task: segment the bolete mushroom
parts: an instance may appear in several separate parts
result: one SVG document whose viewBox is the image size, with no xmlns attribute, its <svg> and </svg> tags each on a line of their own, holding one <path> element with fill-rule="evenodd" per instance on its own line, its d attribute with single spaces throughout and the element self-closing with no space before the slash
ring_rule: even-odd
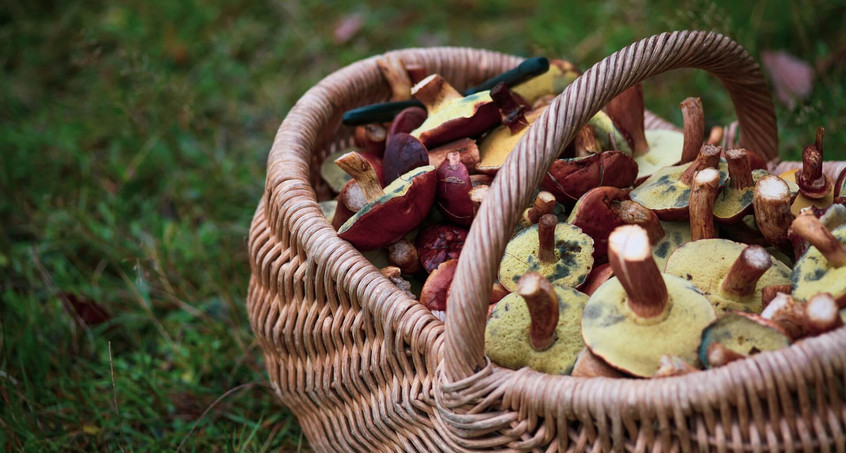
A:
<svg viewBox="0 0 846 453">
<path fill-rule="evenodd" d="M 384 247 L 402 238 L 421 223 L 426 217 L 434 202 L 436 184 L 437 180 L 434 167 L 430 166 L 419 167 L 399 177 L 382 190 L 379 186 L 374 174 L 364 177 L 364 167 L 361 160 L 349 160 L 349 171 L 355 172 L 357 167 L 363 171 L 355 176 L 368 198 L 368 203 L 352 216 L 339 228 L 338 233 L 341 238 L 347 240 L 360 250 L 368 250 Z"/>
<path fill-rule="evenodd" d="M 685 279 L 699 289 L 711 303 L 718 314 L 730 310 L 735 310 L 760 313 L 762 309 L 762 291 L 765 286 L 790 284 L 790 269 L 778 260 L 774 258 L 761 246 L 750 246 L 724 239 L 706 239 L 687 243 L 680 247 L 671 255 L 666 263 L 665 272 Z"/>
<path fill-rule="evenodd" d="M 451 152 L 446 160 L 437 169 L 436 203 L 448 220 L 460 225 L 469 226 L 473 219 L 474 215 L 473 203 L 470 197 L 472 186 L 467 168 L 460 162 L 460 156 L 458 152 Z"/>
<path fill-rule="evenodd" d="M 412 88 L 412 95 L 425 104 L 428 114 L 427 119 L 410 134 L 416 137 L 425 145 L 427 149 L 462 138 L 478 135 L 500 123 L 500 114 L 492 100 L 489 91 L 483 91 L 464 97 L 450 85 L 439 74 L 432 74 L 421 81 Z"/>
<path fill-rule="evenodd" d="M 627 225 L 616 229 L 609 238 L 609 261 L 616 276 L 596 290 L 586 305 L 582 321 L 582 332 L 585 343 L 593 353 L 614 367 L 636 376 L 650 377 L 659 369 L 661 357 L 668 354 L 676 356 L 689 363 L 696 363 L 700 332 L 716 317 L 711 304 L 693 285 L 681 278 L 659 271 L 652 257 L 647 232 L 639 226 Z"/>
<path fill-rule="evenodd" d="M 432 311 L 445 311 L 447 307 L 448 293 L 456 271 L 458 263 L 458 259 L 452 259 L 443 262 L 434 270 L 430 273 L 425 282 L 422 289 L 419 301 Z"/>
<path fill-rule="evenodd" d="M 514 121 L 512 126 L 502 125 L 495 128 L 491 131 L 480 141 L 478 146 L 479 152 L 479 162 L 476 168 L 479 172 L 493 175 L 500 169 L 507 157 L 528 130 L 528 126 L 532 124 L 543 112 L 543 108 L 530 111 L 524 114 L 520 113 L 518 119 Z"/>
<path fill-rule="evenodd" d="M 601 153 L 575 158 L 558 159 L 553 162 L 541 183 L 541 187 L 554 195 L 558 202 L 568 206 L 573 204 L 588 191 L 596 187 L 603 186 L 622 188 L 629 187 L 634 183 L 637 172 L 637 164 L 629 155 L 620 151 L 606 151 Z"/>
<path fill-rule="evenodd" d="M 553 285 L 539 273 L 531 272 L 521 277 L 517 286 L 517 291 L 506 296 L 494 306 L 485 331 L 485 352 L 497 364 L 514 370 L 524 367 L 551 374 L 569 374 L 583 345 L 580 333 L 580 322 L 583 308 L 589 296 L 569 287 Z"/>
<path fill-rule="evenodd" d="M 720 223 L 735 223 L 751 212 L 754 196 L 754 189 L 757 182 L 769 173 L 764 170 L 751 170 L 749 159 L 744 149 L 733 149 L 725 152 L 728 168 L 728 178 L 722 191 L 715 201 L 713 209 L 714 218 Z"/>
<path fill-rule="evenodd" d="M 645 130 L 642 84 L 639 84 L 628 89 L 609 102 L 605 110 L 623 134 L 632 150 L 632 156 L 638 165 L 637 179 L 642 180 L 662 168 L 692 161 L 704 141 L 704 121 L 701 104 L 698 99 L 690 98 L 681 103 L 684 120 L 684 133 L 665 129 Z"/>
<path fill-rule="evenodd" d="M 699 359 L 708 368 L 721 366 L 735 360 L 764 351 L 773 351 L 790 345 L 790 339 L 781 327 L 775 323 L 753 314 L 738 312 L 730 312 L 722 315 L 704 329 L 701 334 L 701 343 L 699 347 Z"/>
<path fill-rule="evenodd" d="M 529 272 L 537 271 L 555 285 L 577 287 L 584 282 L 593 265 L 593 240 L 576 226 L 559 222 L 555 214 L 547 214 L 540 218 L 539 223 L 523 230 L 513 237 L 506 247 L 499 269 L 499 282 L 510 291 L 515 291 L 520 277 Z"/>
<path fill-rule="evenodd" d="M 401 175 L 416 168 L 430 164 L 427 149 L 417 138 L 409 134 L 400 132 L 392 136 L 389 144 L 385 149 L 383 157 L 383 170 L 384 182 L 389 184 Z"/>
<path fill-rule="evenodd" d="M 791 212 L 791 193 L 789 184 L 779 177 L 772 175 L 768 175 L 761 178 L 756 184 L 753 197 L 753 204 L 757 228 L 766 240 L 773 245 L 781 247 L 789 244 L 788 231 L 793 220 Z"/>
<path fill-rule="evenodd" d="M 793 288 L 792 296 L 798 300 L 805 300 L 818 293 L 823 292 L 830 293 L 841 306 L 846 305 L 846 224 L 830 231 L 810 212 L 802 212 L 793 222 L 791 228 L 794 233 L 799 235 L 812 244 L 796 262 L 790 277 Z"/>
<path fill-rule="evenodd" d="M 522 229 L 538 223 L 539 219 L 544 215 L 553 213 L 556 204 L 556 200 L 553 194 L 545 191 L 539 191 L 531 207 L 525 209 L 521 216 L 520 223 L 521 230 Z"/>
<path fill-rule="evenodd" d="M 800 302 L 785 293 L 779 293 L 763 311 L 761 316 L 778 324 L 788 335 L 793 341 L 805 337 L 818 335 L 835 329 L 843 325 L 842 319 L 840 318 L 838 305 L 830 293 L 819 293 L 811 297 L 806 302 Z"/>
<path fill-rule="evenodd" d="M 815 143 L 806 146 L 802 153 L 802 169 L 791 170 L 779 175 L 787 181 L 796 183 L 799 187 L 799 194 L 791 206 L 791 212 L 794 216 L 798 215 L 802 208 L 813 206 L 819 208 L 824 208 L 832 204 L 834 196 L 834 184 L 831 179 L 823 173 L 823 150 L 824 128 L 818 127 Z"/>
<path fill-rule="evenodd" d="M 346 154 L 355 150 L 348 149 L 328 155 L 321 165 L 320 170 L 321 177 L 335 193 L 339 193 L 343 188 L 352 178 L 335 163 L 335 160 Z M 385 182 L 382 169 L 382 159 L 372 154 L 360 152 L 359 154 L 364 158 L 368 160 L 376 173 L 380 183 L 384 186 Z"/>
<path fill-rule="evenodd" d="M 722 186 L 727 176 L 727 165 L 720 163 L 721 148 L 708 145 L 703 145 L 698 156 L 692 163 L 663 168 L 658 170 L 632 191 L 630 195 L 631 199 L 654 211 L 661 220 L 687 220 L 689 216 L 689 205 L 691 188 L 695 174 L 706 168 L 720 168 L 720 181 L 718 185 Z"/>
<path fill-rule="evenodd" d="M 720 185 L 721 176 L 719 171 L 713 168 L 706 168 L 695 174 L 692 184 L 689 201 L 689 213 L 691 233 L 691 240 L 696 241 L 715 237 L 716 233 L 714 224 L 713 207 Z"/>
</svg>

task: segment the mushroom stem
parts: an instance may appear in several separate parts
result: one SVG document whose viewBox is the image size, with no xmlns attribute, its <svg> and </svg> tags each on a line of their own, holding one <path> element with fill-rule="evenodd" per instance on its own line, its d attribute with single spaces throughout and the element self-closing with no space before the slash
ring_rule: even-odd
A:
<svg viewBox="0 0 846 453">
<path fill-rule="evenodd" d="M 690 186 L 696 173 L 706 168 L 716 168 L 719 163 L 719 159 L 722 151 L 721 147 L 705 144 L 700 149 L 699 153 L 696 158 L 682 174 L 679 178 L 679 180 L 682 184 Z"/>
<path fill-rule="evenodd" d="M 639 157 L 646 154 L 649 150 L 649 146 L 645 136 L 644 107 L 642 84 L 638 84 L 626 90 L 610 101 L 606 107 L 606 111 L 613 121 L 622 131 L 633 151 L 631 157 Z"/>
<path fill-rule="evenodd" d="M 618 203 L 612 203 L 611 208 L 617 217 L 624 223 L 630 225 L 637 225 L 645 229 L 648 235 L 650 245 L 654 245 L 663 238 L 666 234 L 656 214 L 652 211 L 637 202 L 630 200 L 624 200 Z"/>
<path fill-rule="evenodd" d="M 812 335 L 818 335 L 836 329 L 844 324 L 839 314 L 839 307 L 832 295 L 828 293 L 819 293 L 806 301 L 805 308 L 807 327 L 808 332 Z"/>
<path fill-rule="evenodd" d="M 791 226 L 792 231 L 800 236 L 809 242 L 821 252 L 831 267 L 838 268 L 846 264 L 846 245 L 834 236 L 831 233 L 811 211 L 803 211 L 793 222 Z"/>
<path fill-rule="evenodd" d="M 769 175 L 760 179 L 755 186 L 753 203 L 756 223 L 763 236 L 773 245 L 781 246 L 789 243 L 788 233 L 793 217 L 790 211 L 791 203 L 791 196 L 789 187 L 785 181 L 775 175 Z"/>
<path fill-rule="evenodd" d="M 527 106 L 522 104 L 516 99 L 514 94 L 510 91 L 505 83 L 498 84 L 490 91 L 490 95 L 500 112 L 502 119 L 502 123 L 509 127 L 512 134 L 516 134 L 528 126 L 529 124 L 525 116 Z"/>
<path fill-rule="evenodd" d="M 684 137 L 683 146 L 680 163 L 684 164 L 695 160 L 702 145 L 705 131 L 704 116 L 701 99 L 690 97 L 680 103 L 684 124 Z"/>
<path fill-rule="evenodd" d="M 746 355 L 738 353 L 727 348 L 719 343 L 713 343 L 708 348 L 707 353 L 707 357 L 710 367 L 720 367 L 734 361 L 746 358 Z"/>
<path fill-rule="evenodd" d="M 764 310 L 770 303 L 773 300 L 781 293 L 786 294 L 790 294 L 792 290 L 792 285 L 770 285 L 762 288 L 762 306 Z"/>
<path fill-rule="evenodd" d="M 573 145 L 575 149 L 575 155 L 578 157 L 582 157 L 601 152 L 600 146 L 596 139 L 594 126 L 587 124 L 578 130 L 576 135 L 573 139 Z"/>
<path fill-rule="evenodd" d="M 447 83 L 445 79 L 438 74 L 432 74 L 423 79 L 411 88 L 411 94 L 425 105 L 430 116 L 442 106 L 451 101 L 459 99 L 463 97 L 457 90 Z"/>
<path fill-rule="evenodd" d="M 376 60 L 377 66 L 390 87 L 392 92 L 391 101 L 398 101 L 406 100 L 411 98 L 411 89 L 412 83 L 407 71 L 401 59 L 393 56 L 384 56 Z"/>
<path fill-rule="evenodd" d="M 793 340 L 800 338 L 805 335 L 806 329 L 806 316 L 804 308 L 802 304 L 796 302 L 789 294 L 779 293 L 767 306 L 761 313 L 761 317 L 772 321 L 779 325 L 789 337 Z"/>
<path fill-rule="evenodd" d="M 559 219 L 553 214 L 547 214 L 540 217 L 538 224 L 539 252 L 538 258 L 543 263 L 549 263 L 553 262 L 557 259 L 554 252 L 555 244 L 555 229 Z"/>
<path fill-rule="evenodd" d="M 555 341 L 555 331 L 559 318 L 559 312 L 558 299 L 552 286 L 543 276 L 536 272 L 531 272 L 522 276 L 518 283 L 517 292 L 525 301 L 529 309 L 531 320 L 529 335 L 531 345 L 534 350 L 541 351 L 548 349 Z"/>
<path fill-rule="evenodd" d="M 473 207 L 473 216 L 475 217 L 486 194 L 489 189 L 488 185 L 482 184 L 475 186 L 470 190 L 469 194 Z"/>
<path fill-rule="evenodd" d="M 803 150 L 802 163 L 802 169 L 796 172 L 796 181 L 801 193 L 805 196 L 809 198 L 817 199 L 825 197 L 829 192 L 831 188 L 831 182 L 823 173 L 823 150 L 824 128 L 819 126 L 816 137 L 815 144 L 806 146 Z"/>
<path fill-rule="evenodd" d="M 365 149 L 368 153 L 379 156 L 383 155 L 386 144 L 386 140 L 388 133 L 386 128 L 380 124 L 373 123 L 365 125 L 357 126 L 355 130 L 355 141 L 357 145 Z"/>
<path fill-rule="evenodd" d="M 437 169 L 451 152 L 458 152 L 460 156 L 461 161 L 470 172 L 474 171 L 480 160 L 479 150 L 475 140 L 469 138 L 465 138 L 451 142 L 428 151 L 429 165 L 433 165 Z"/>
<path fill-rule="evenodd" d="M 711 238 L 716 236 L 713 217 L 713 207 L 720 181 L 720 174 L 718 170 L 711 168 L 705 168 L 695 176 L 690 194 L 689 205 L 691 235 L 692 241 Z"/>
<path fill-rule="evenodd" d="M 713 126 L 711 130 L 708 138 L 706 142 L 707 144 L 716 146 L 721 144 L 723 137 L 724 131 L 723 127 L 719 126 Z"/>
<path fill-rule="evenodd" d="M 651 377 L 656 378 L 660 378 L 678 376 L 688 374 L 698 370 L 679 357 L 672 355 L 663 355 L 659 361 L 659 367 L 655 374 Z"/>
<path fill-rule="evenodd" d="M 663 316 L 669 301 L 669 296 L 666 285 L 651 253 L 647 232 L 641 227 L 634 225 L 623 225 L 610 234 L 608 246 L 609 262 L 616 276 L 627 294 L 627 303 L 629 308 L 637 317 L 647 319 Z"/>
<path fill-rule="evenodd" d="M 364 194 L 367 201 L 369 203 L 384 195 L 384 193 L 376 173 L 369 161 L 356 152 L 349 152 L 334 161 L 342 170 L 355 179 Z"/>
<path fill-rule="evenodd" d="M 529 208 L 525 211 L 525 218 L 524 220 L 528 222 L 528 226 L 538 223 L 541 216 L 552 213 L 555 207 L 556 201 L 554 195 L 546 191 L 540 191 L 535 199 L 533 206 Z"/>
<path fill-rule="evenodd" d="M 414 245 L 406 239 L 402 239 L 388 246 L 389 262 L 400 269 L 405 274 L 414 274 L 422 269 L 418 253 Z"/>
<path fill-rule="evenodd" d="M 743 250 L 740 255 L 735 261 L 721 284 L 722 291 L 736 296 L 743 297 L 751 295 L 755 292 L 756 284 L 763 274 L 770 268 L 772 264 L 769 253 L 762 247 L 757 245 L 750 245 Z"/>
<path fill-rule="evenodd" d="M 725 152 L 727 160 L 731 187 L 738 190 L 754 186 L 754 182 L 751 171 L 751 166 L 745 149 L 732 149 Z"/>
</svg>

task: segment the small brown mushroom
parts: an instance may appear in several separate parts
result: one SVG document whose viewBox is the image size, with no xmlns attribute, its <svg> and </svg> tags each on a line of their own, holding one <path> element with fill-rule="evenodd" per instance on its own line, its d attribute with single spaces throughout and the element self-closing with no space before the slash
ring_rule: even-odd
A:
<svg viewBox="0 0 846 453">
<path fill-rule="evenodd" d="M 478 147 L 475 140 L 468 138 L 463 138 L 438 147 L 429 151 L 429 164 L 437 168 L 446 160 L 449 153 L 454 152 L 458 152 L 462 163 L 471 173 L 475 170 L 480 160 Z"/>
<path fill-rule="evenodd" d="M 576 226 L 559 222 L 555 215 L 547 214 L 540 218 L 539 223 L 523 230 L 513 237 L 507 245 L 499 270 L 499 282 L 508 289 L 514 291 L 519 280 L 526 273 L 536 271 L 556 285 L 577 287 L 583 283 L 593 265 L 593 240 Z"/>
<path fill-rule="evenodd" d="M 460 225 L 469 226 L 474 216 L 473 203 L 470 196 L 471 184 L 467 168 L 461 163 L 459 153 L 451 152 L 448 157 L 437 169 L 436 203 L 448 220 Z"/>
<path fill-rule="evenodd" d="M 647 232 L 638 226 L 629 225 L 620 227 L 612 233 L 609 239 L 609 261 L 616 275 L 594 292 L 585 308 L 582 323 L 584 341 L 593 353 L 614 367 L 637 376 L 646 377 L 653 376 L 660 366 L 660 358 L 667 354 L 679 357 L 689 363 L 696 363 L 700 331 L 715 318 L 714 311 L 707 299 L 690 283 L 675 276 L 660 273 L 652 257 Z"/>
<path fill-rule="evenodd" d="M 785 265 L 771 256 L 761 246 L 750 246 L 723 239 L 708 239 L 690 242 L 677 249 L 667 261 L 665 272 L 684 278 L 700 290 L 719 314 L 728 310 L 739 310 L 760 313 L 762 309 L 761 294 L 765 286 L 789 284 L 790 269 Z"/>
<path fill-rule="evenodd" d="M 508 295 L 495 305 L 487 324 L 485 335 L 485 349 L 488 356 L 497 364 L 514 370 L 527 366 L 537 371 L 553 374 L 570 374 L 579 351 L 584 347 L 581 339 L 579 322 L 587 296 L 569 287 L 553 285 L 538 273 L 528 273 L 519 280 L 517 292 Z"/>
<path fill-rule="evenodd" d="M 421 291 L 420 300 L 425 306 L 431 310 L 445 311 L 447 308 L 447 304 L 449 289 L 453 280 L 458 263 L 458 259 L 452 259 L 443 262 L 434 270 L 429 275 L 425 282 Z"/>
<path fill-rule="evenodd" d="M 409 134 L 403 133 L 397 133 L 391 137 L 390 143 L 385 149 L 383 160 L 383 172 L 384 180 L 388 185 L 395 180 L 401 175 L 419 167 L 425 166 L 430 164 L 427 149 L 417 138 Z"/>
<path fill-rule="evenodd" d="M 802 155 L 802 168 L 785 172 L 780 175 L 784 180 L 799 185 L 799 194 L 795 199 L 791 207 L 791 213 L 796 217 L 803 208 L 810 206 L 824 209 L 833 203 L 834 193 L 834 185 L 831 179 L 823 173 L 823 144 L 824 130 L 821 126 L 817 132 L 815 143 L 804 147 Z"/>
<path fill-rule="evenodd" d="M 554 161 L 541 183 L 542 189 L 553 194 L 559 203 L 570 206 L 591 189 L 602 186 L 607 186 L 621 188 L 629 187 L 634 183 L 637 172 L 637 165 L 630 156 L 620 151 L 606 151 L 601 153 L 578 158 L 558 159 Z"/>
<path fill-rule="evenodd" d="M 720 366 L 762 351 L 773 351 L 790 345 L 790 339 L 783 329 L 777 324 L 760 316 L 752 314 L 739 312 L 729 312 L 722 315 L 704 329 L 701 335 L 702 340 L 699 349 L 699 359 L 708 368 Z"/>
</svg>

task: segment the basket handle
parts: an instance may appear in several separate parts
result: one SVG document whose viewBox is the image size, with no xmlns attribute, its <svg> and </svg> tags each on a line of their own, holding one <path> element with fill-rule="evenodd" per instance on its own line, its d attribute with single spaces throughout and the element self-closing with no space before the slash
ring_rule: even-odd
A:
<svg viewBox="0 0 846 453">
<path fill-rule="evenodd" d="M 470 229 L 450 292 L 446 321 L 443 355 L 445 377 L 448 382 L 455 382 L 470 376 L 485 365 L 484 338 L 488 300 L 511 229 L 547 170 L 579 128 L 612 99 L 626 89 L 650 77 L 673 69 L 692 68 L 705 70 L 719 78 L 730 94 L 743 134 L 742 145 L 770 159 L 777 157 L 778 136 L 774 110 L 769 89 L 758 65 L 740 45 L 727 37 L 713 32 L 682 31 L 664 33 L 637 42 L 598 62 L 570 85 L 558 96 L 524 136 L 499 171 Z"/>
</svg>

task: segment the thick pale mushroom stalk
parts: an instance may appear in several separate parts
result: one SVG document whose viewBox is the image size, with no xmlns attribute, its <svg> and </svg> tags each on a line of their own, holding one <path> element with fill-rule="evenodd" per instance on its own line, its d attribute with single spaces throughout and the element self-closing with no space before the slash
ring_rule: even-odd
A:
<svg viewBox="0 0 846 453">
<path fill-rule="evenodd" d="M 627 303 L 629 308 L 637 316 L 644 319 L 662 317 L 668 305 L 669 297 L 665 282 L 652 256 L 648 236 L 645 230 L 638 226 L 621 226 L 611 233 L 608 246 L 609 262 L 614 272 L 628 296 Z"/>
<path fill-rule="evenodd" d="M 788 233 L 793 217 L 790 211 L 791 203 L 791 196 L 789 187 L 785 181 L 778 177 L 770 175 L 759 180 L 755 188 L 753 205 L 757 225 L 762 235 L 773 245 L 782 246 L 790 243 Z"/>
<path fill-rule="evenodd" d="M 680 164 L 688 163 L 695 160 L 703 143 L 705 127 L 704 114 L 701 99 L 689 97 L 680 103 L 684 124 L 684 141 Z"/>
<path fill-rule="evenodd" d="M 716 237 L 713 215 L 713 208 L 720 182 L 720 174 L 718 170 L 711 168 L 705 168 L 694 177 L 689 203 L 691 235 L 693 241 L 704 239 Z"/>
<path fill-rule="evenodd" d="M 384 195 L 384 191 L 382 188 L 377 175 L 370 162 L 357 152 L 350 152 L 335 160 L 335 164 L 356 180 L 368 203 L 373 201 Z"/>
<path fill-rule="evenodd" d="M 803 211 L 793 222 L 791 228 L 794 233 L 797 234 L 809 242 L 821 252 L 831 267 L 838 268 L 846 265 L 846 245 L 836 238 L 820 221 L 811 211 Z"/>
<path fill-rule="evenodd" d="M 559 320 L 559 301 L 550 283 L 538 273 L 532 272 L 524 275 L 518 283 L 517 292 L 525 301 L 529 309 L 531 320 L 529 335 L 531 345 L 534 350 L 541 351 L 548 349 L 555 341 L 555 330 Z"/>
<path fill-rule="evenodd" d="M 733 264 L 721 285 L 722 291 L 735 296 L 742 297 L 749 296 L 755 292 L 757 283 L 764 274 L 772 265 L 771 258 L 768 252 L 761 246 L 752 245 L 745 248 L 738 258 Z"/>
</svg>

